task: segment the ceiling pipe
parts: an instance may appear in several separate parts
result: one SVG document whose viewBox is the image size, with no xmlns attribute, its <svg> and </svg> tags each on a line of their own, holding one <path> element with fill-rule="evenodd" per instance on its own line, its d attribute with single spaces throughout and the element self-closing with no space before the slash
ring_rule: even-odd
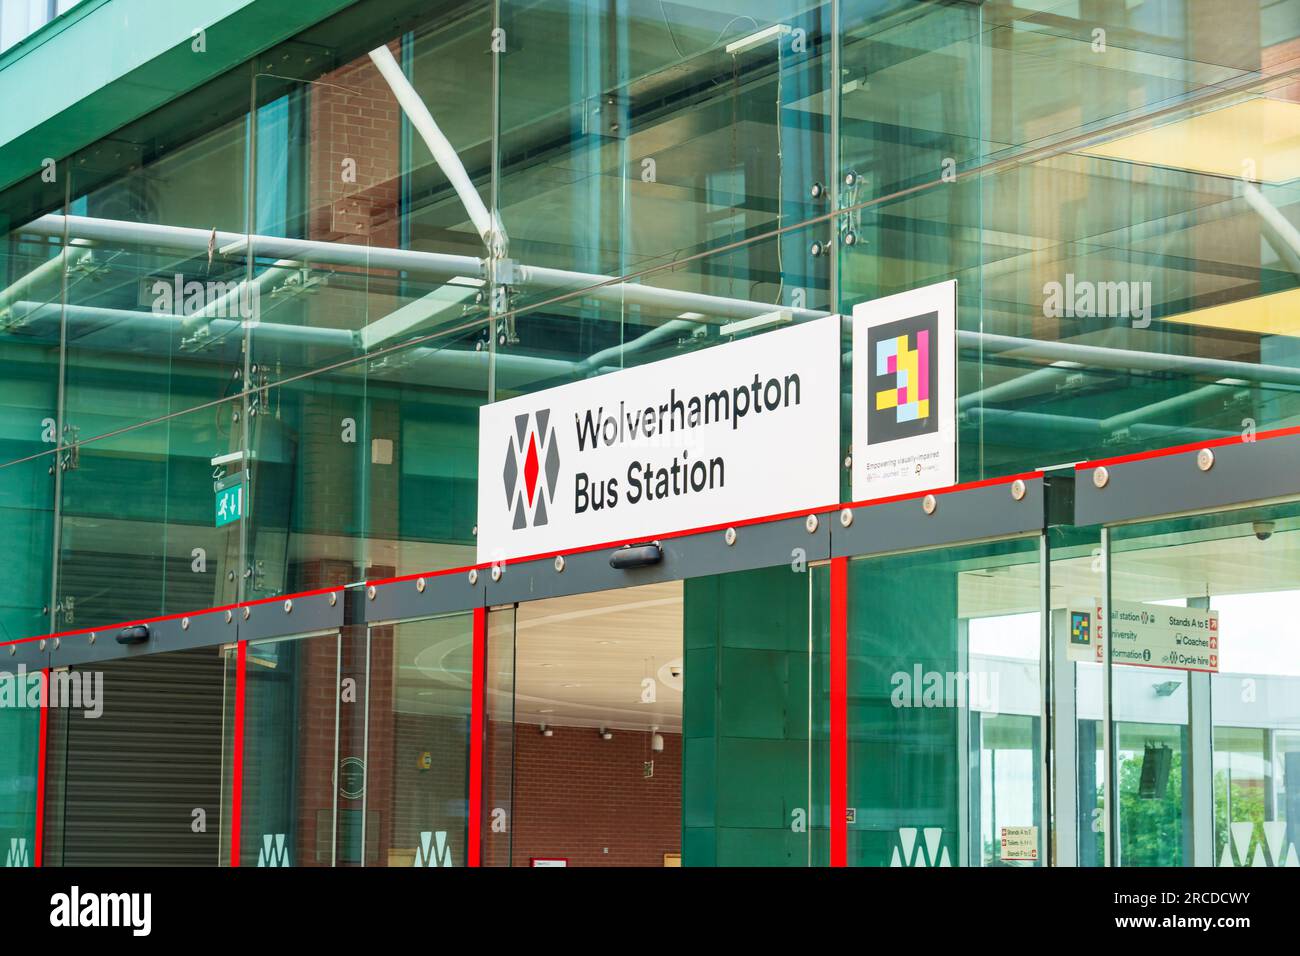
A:
<svg viewBox="0 0 1300 956">
<path fill-rule="evenodd" d="M 485 278 L 484 260 L 476 257 L 311 240 L 291 239 L 217 231 L 215 244 L 224 256 L 247 249 L 255 256 L 280 259 L 276 267 L 302 267 L 319 263 L 404 272 L 419 278 L 443 280 L 459 276 Z M 522 265 L 518 268 L 522 284 L 585 296 L 622 305 L 636 304 L 678 312 L 695 311 L 712 318 L 747 318 L 773 311 L 773 304 L 614 280 L 604 275 Z M 128 245 L 155 246 L 207 257 L 212 230 L 54 214 L 48 214 L 19 229 L 17 233 L 63 238 L 65 227 L 72 237 L 118 246 Z M 788 308 L 797 322 L 831 314 L 820 310 Z"/>
<path fill-rule="evenodd" d="M 1237 389 L 1229 397 L 1233 399 L 1249 398 L 1249 383 L 1238 379 L 1221 379 L 1215 383 L 1114 415 L 1101 421 L 1102 430 L 1111 431 L 1129 428 L 1142 422 L 1146 419 L 1177 411 L 1211 397 L 1223 397 L 1225 389 Z"/>
<path fill-rule="evenodd" d="M 1300 386 L 1300 368 L 1172 354 L 1053 341 L 1042 341 L 997 334 L 961 330 L 957 333 L 959 345 L 963 348 L 1004 355 L 1011 358 L 1021 358 L 1052 362 L 1073 362 L 1088 368 L 1102 368 L 1126 371 L 1174 372 L 1213 379 L 1232 378 L 1261 383 Z"/>
<path fill-rule="evenodd" d="M 1253 183 L 1246 182 L 1242 183 L 1242 196 L 1246 202 L 1265 224 L 1265 237 L 1284 262 L 1294 271 L 1300 271 L 1300 232 Z"/>
<path fill-rule="evenodd" d="M 439 279 L 459 275 L 481 278 L 482 260 L 476 257 L 351 244 L 216 231 L 215 243 L 222 256 L 247 252 L 254 256 L 291 261 L 298 266 L 320 263 L 407 272 L 413 275 Z M 13 231 L 20 235 L 27 234 L 63 238 L 65 226 L 70 237 L 117 246 L 154 246 L 206 257 L 214 230 L 149 223 L 138 223 L 84 216 L 66 216 L 51 213 Z"/>
<path fill-rule="evenodd" d="M 420 135 L 439 167 L 447 177 L 489 253 L 494 256 L 504 256 L 506 251 L 506 236 L 499 219 L 488 211 L 467 173 L 457 153 L 440 129 L 419 94 L 413 87 L 387 46 L 382 46 L 371 51 L 369 55 L 393 93 L 412 125 Z"/>
<path fill-rule="evenodd" d="M 32 290 L 44 282 L 61 277 L 63 271 L 72 269 L 92 252 L 92 247 L 84 245 L 68 246 L 67 251 L 46 260 L 16 280 L 7 288 L 0 292 L 0 314 L 6 313 L 20 298 L 31 296 Z"/>
</svg>

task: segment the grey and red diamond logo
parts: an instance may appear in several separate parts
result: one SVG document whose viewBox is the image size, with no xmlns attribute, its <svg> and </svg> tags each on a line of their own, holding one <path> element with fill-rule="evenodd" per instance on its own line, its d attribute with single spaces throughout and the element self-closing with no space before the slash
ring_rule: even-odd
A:
<svg viewBox="0 0 1300 956">
<path fill-rule="evenodd" d="M 515 416 L 515 434 L 509 439 L 503 474 L 507 508 L 514 514 L 512 529 L 517 530 L 532 526 L 542 526 L 548 523 L 548 505 L 553 504 L 560 464 L 555 429 L 549 424 L 550 409 Z"/>
</svg>

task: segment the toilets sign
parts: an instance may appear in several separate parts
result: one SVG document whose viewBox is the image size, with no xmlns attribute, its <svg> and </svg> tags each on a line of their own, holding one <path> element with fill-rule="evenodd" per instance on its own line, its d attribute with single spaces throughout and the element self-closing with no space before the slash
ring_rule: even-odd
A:
<svg viewBox="0 0 1300 956">
<path fill-rule="evenodd" d="M 484 406 L 479 413 L 478 560 L 484 564 L 613 541 L 648 540 L 670 532 L 833 505 L 838 499 L 840 318 L 832 316 L 726 344 Z"/>
</svg>

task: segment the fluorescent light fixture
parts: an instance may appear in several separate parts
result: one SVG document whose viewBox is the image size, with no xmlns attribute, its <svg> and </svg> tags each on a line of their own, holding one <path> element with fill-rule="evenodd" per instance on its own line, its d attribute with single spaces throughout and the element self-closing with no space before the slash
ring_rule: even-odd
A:
<svg viewBox="0 0 1300 956">
<path fill-rule="evenodd" d="M 706 317 L 703 313 L 688 311 L 679 314 L 678 318 L 686 320 L 695 321 L 701 320 Z"/>
<path fill-rule="evenodd" d="M 724 336 L 737 334 L 777 325 L 789 324 L 794 316 L 790 310 L 778 310 L 772 312 L 725 324 L 720 329 L 720 334 Z"/>
<path fill-rule="evenodd" d="M 1084 155 L 1232 178 L 1246 177 L 1265 183 L 1284 183 L 1300 177 L 1300 138 L 1295 133 L 1300 127 L 1300 103 L 1261 97 L 1196 115 L 1081 150 Z"/>
<path fill-rule="evenodd" d="M 449 313 L 458 318 L 461 314 L 461 306 L 475 296 L 475 289 L 462 286 L 444 285 L 417 300 L 400 307 L 364 327 L 359 333 L 363 349 L 368 351 L 375 346 Z"/>
<path fill-rule="evenodd" d="M 776 38 L 787 35 L 793 31 L 789 24 L 777 24 L 729 43 L 725 49 L 726 53 L 735 55 L 746 51 Z"/>
<path fill-rule="evenodd" d="M 480 288 L 486 285 L 486 280 L 480 278 L 476 278 L 464 276 L 456 276 L 448 280 L 446 284 L 476 288 Z"/>
<path fill-rule="evenodd" d="M 210 460 L 210 464 L 214 467 L 244 460 L 244 450 L 239 450 L 234 452 L 215 457 Z"/>
</svg>

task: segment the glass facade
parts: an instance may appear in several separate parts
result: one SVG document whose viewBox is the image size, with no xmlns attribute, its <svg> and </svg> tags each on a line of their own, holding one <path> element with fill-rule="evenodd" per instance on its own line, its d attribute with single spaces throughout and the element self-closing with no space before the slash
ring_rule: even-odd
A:
<svg viewBox="0 0 1300 956">
<path fill-rule="evenodd" d="M 0 644 L 334 588 L 359 596 L 367 583 L 474 566 L 481 406 L 715 346 L 939 281 L 957 280 L 957 479 L 964 483 L 1292 427 L 1300 420 L 1300 0 L 773 1 L 757 4 L 571 0 L 360 0 L 283 42 L 269 25 L 263 52 L 0 193 L 0 533 L 10 570 L 0 577 Z M 1286 660 L 1298 578 L 1289 548 L 1294 502 L 1104 529 L 1057 523 L 1043 534 L 852 558 L 846 568 L 848 865 L 1002 865 L 1004 828 L 1025 829 L 1030 865 L 1295 865 L 1300 844 L 1300 667 Z M 472 613 L 259 641 L 154 666 L 178 699 L 148 701 L 148 714 L 196 724 L 166 745 L 193 758 L 165 769 L 177 799 L 149 819 L 207 808 L 210 841 L 166 848 L 147 819 L 133 832 L 76 811 L 98 778 L 86 755 L 112 745 L 119 760 L 148 761 L 77 717 L 0 706 L 0 847 L 22 865 L 43 821 L 45 863 L 114 861 L 318 865 L 529 864 L 512 822 L 531 798 L 520 782 L 532 651 L 513 609 L 492 609 L 480 658 Z M 801 574 L 770 568 L 690 577 L 679 598 L 684 687 L 667 745 L 679 747 L 679 861 L 692 865 L 839 863 L 832 839 L 832 580 L 823 562 Z M 1065 658 L 1071 613 L 1102 599 L 1215 611 L 1241 642 L 1213 676 Z M 849 415 L 834 467 L 849 502 Z M 129 700 L 137 660 L 104 677 Z M 474 724 L 476 678 L 488 704 L 484 726 Z M 33 676 L 4 675 L 17 697 Z M 487 741 L 476 779 L 475 734 Z"/>
</svg>

